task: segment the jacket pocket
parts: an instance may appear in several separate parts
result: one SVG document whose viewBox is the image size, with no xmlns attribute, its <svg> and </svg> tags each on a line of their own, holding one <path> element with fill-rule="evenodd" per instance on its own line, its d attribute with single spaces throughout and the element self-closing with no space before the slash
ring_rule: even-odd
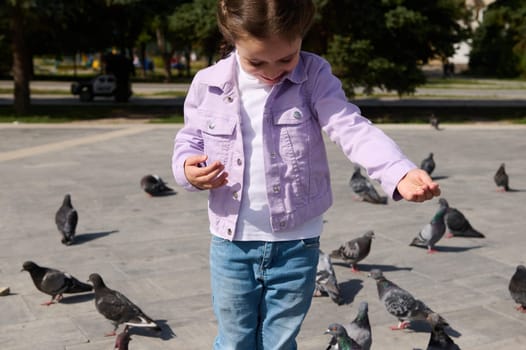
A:
<svg viewBox="0 0 526 350">
<path fill-rule="evenodd" d="M 210 163 L 217 160 L 226 165 L 227 163 L 233 140 L 236 126 L 236 120 L 232 118 L 220 117 L 205 113 L 203 113 L 201 118 L 195 122 L 200 130 L 203 138 L 204 146 L 204 151 L 208 158 L 208 163 Z"/>
</svg>

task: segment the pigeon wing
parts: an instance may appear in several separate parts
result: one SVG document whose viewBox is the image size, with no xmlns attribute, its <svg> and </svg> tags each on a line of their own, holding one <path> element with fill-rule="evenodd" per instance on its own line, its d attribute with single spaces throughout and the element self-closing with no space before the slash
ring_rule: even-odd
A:
<svg viewBox="0 0 526 350">
<path fill-rule="evenodd" d="M 446 216 L 446 224 L 449 230 L 452 234 L 456 236 L 473 237 L 477 237 L 484 238 L 485 236 L 481 233 L 474 229 L 467 218 L 459 210 L 454 208 L 450 208 Z"/>
<path fill-rule="evenodd" d="M 71 209 L 66 213 L 65 220 L 63 228 L 64 232 L 69 235 L 69 236 L 74 235 L 78 221 L 78 214 L 76 210 L 75 209 Z"/>
<path fill-rule="evenodd" d="M 382 300 L 388 312 L 399 319 L 404 319 L 408 318 L 411 310 L 415 308 L 417 303 L 414 297 L 408 292 L 398 287 L 396 287 L 386 292 Z"/>
<path fill-rule="evenodd" d="M 522 268 L 518 268 L 514 274 L 511 279 L 508 287 L 510 294 L 515 302 L 521 305 L 526 306 L 526 270 Z"/>
<path fill-rule="evenodd" d="M 65 277 L 65 289 L 64 287 L 63 293 L 68 293 L 68 294 L 85 292 L 92 291 L 93 289 L 92 285 L 85 283 L 82 282 L 77 279 L 71 275 L 67 273 L 64 273 Z"/>
<path fill-rule="evenodd" d="M 39 287 L 37 284 L 37 288 L 41 291 L 47 294 L 54 296 L 63 293 L 64 289 L 67 287 L 66 282 L 67 277 L 63 272 L 53 269 L 47 268 Z"/>
<path fill-rule="evenodd" d="M 105 317 L 110 320 L 115 322 L 122 323 L 126 321 L 124 320 L 129 313 L 130 306 L 131 302 L 119 292 L 107 289 L 103 294 L 98 296 L 95 301 L 97 310 Z"/>
</svg>

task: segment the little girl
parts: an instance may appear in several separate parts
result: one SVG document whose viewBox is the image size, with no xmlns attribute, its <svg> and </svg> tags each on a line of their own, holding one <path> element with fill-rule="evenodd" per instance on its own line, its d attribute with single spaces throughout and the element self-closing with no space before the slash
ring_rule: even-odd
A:
<svg viewBox="0 0 526 350">
<path fill-rule="evenodd" d="M 328 62 L 316 55 L 301 51 L 302 39 L 311 25 L 315 11 L 312 0 L 219 0 L 217 10 L 218 24 L 226 42 L 234 48 L 230 55 L 196 74 L 185 101 L 185 126 L 176 134 L 172 164 L 176 182 L 190 191 L 209 190 L 208 213 L 212 237 L 210 247 L 211 286 L 214 312 L 218 322 L 218 333 L 213 349 L 251 349 L 288 350 L 297 348 L 295 339 L 311 303 L 314 288 L 323 213 L 332 205 L 329 168 L 322 133 L 322 129 L 340 147 L 349 160 L 364 167 L 372 178 L 378 180 L 386 193 L 396 200 L 403 198 L 410 201 L 422 202 L 440 194 L 439 186 L 424 172 L 407 159 L 393 141 L 361 115 L 358 107 L 348 102 L 338 79 L 332 74 Z"/>
</svg>

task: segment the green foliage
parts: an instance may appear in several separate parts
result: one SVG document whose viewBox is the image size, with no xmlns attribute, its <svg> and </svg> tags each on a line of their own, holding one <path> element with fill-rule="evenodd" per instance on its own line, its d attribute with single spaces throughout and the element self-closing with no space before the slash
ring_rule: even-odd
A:
<svg viewBox="0 0 526 350">
<path fill-rule="evenodd" d="M 463 0 L 440 0 L 436 1 L 402 0 L 363 1 L 355 0 L 342 0 L 336 4 L 329 2 L 322 7 L 323 26 L 317 25 L 317 29 L 323 32 L 327 43 L 326 57 L 331 63 L 337 75 L 341 78 L 347 93 L 352 95 L 356 86 L 363 86 L 366 93 L 371 92 L 374 87 L 395 91 L 400 95 L 414 92 L 415 87 L 425 81 L 421 66 L 434 58 L 446 59 L 454 54 L 454 45 L 467 38 L 470 32 L 464 24 L 470 17 Z"/>
<path fill-rule="evenodd" d="M 469 64 L 470 70 L 474 74 L 504 78 L 517 77 L 520 75 L 526 78 L 526 2 L 519 0 L 499 0 L 488 7 L 484 14 L 483 21 L 474 34 Z"/>
</svg>

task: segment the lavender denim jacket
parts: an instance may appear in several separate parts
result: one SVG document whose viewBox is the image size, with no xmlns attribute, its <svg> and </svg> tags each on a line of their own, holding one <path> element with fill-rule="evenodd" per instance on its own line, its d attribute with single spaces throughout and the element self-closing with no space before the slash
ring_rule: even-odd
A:
<svg viewBox="0 0 526 350">
<path fill-rule="evenodd" d="M 322 130 L 337 144 L 351 161 L 365 167 L 369 176 L 379 181 L 384 191 L 396 200 L 400 199 L 396 187 L 400 179 L 410 170 L 417 167 L 404 156 L 396 144 L 367 119 L 361 116 L 359 108 L 348 102 L 341 87 L 341 83 L 332 73 L 327 60 L 310 53 L 302 52 L 298 64 L 294 70 L 272 89 L 265 106 L 263 131 L 264 163 L 268 201 L 271 215 L 269 219 L 274 233 L 291 228 L 325 212 L 332 205 L 332 197 L 328 161 L 322 135 Z M 204 69 L 195 76 L 186 98 L 184 109 L 185 124 L 175 137 L 172 168 L 176 182 L 187 190 L 198 191 L 187 180 L 184 174 L 184 163 L 189 156 L 207 154 L 209 162 L 220 160 L 229 174 L 227 185 L 209 192 L 208 209 L 210 224 L 214 231 L 226 239 L 233 240 L 240 205 L 243 182 L 244 161 L 243 144 L 240 123 L 240 100 L 236 85 L 236 60 L 233 54 L 212 66 Z"/>
</svg>

